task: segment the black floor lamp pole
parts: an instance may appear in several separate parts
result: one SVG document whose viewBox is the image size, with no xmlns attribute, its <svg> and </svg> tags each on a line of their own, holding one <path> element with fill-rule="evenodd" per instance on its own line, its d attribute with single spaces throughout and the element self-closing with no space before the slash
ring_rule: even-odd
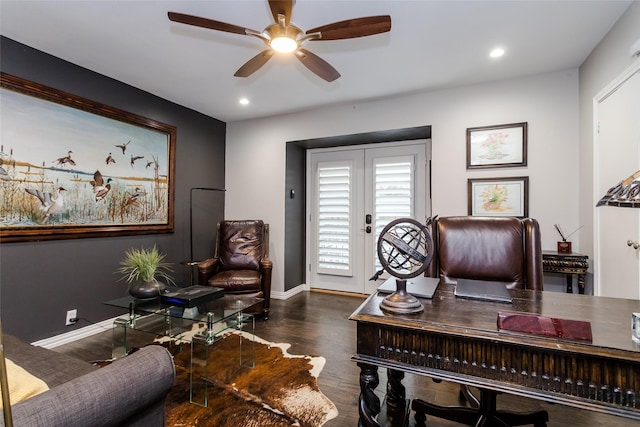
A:
<svg viewBox="0 0 640 427">
<path fill-rule="evenodd" d="M 190 210 L 190 258 L 189 263 L 191 270 L 194 262 L 193 255 L 193 191 L 204 191 L 225 192 L 226 189 L 213 188 L 205 187 L 195 187 L 190 189 L 190 204 L 189 202 Z M 193 276 L 191 273 L 191 283 L 193 286 Z"/>
</svg>

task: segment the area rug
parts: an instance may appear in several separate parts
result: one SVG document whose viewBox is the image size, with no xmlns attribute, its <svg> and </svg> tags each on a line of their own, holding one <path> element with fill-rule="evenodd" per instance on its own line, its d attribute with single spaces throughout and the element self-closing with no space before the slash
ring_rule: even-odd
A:
<svg viewBox="0 0 640 427">
<path fill-rule="evenodd" d="M 171 348 L 176 366 L 176 383 L 170 392 L 165 405 L 165 425 L 171 427 L 200 426 L 231 427 L 275 427 L 286 426 L 319 427 L 338 414 L 337 407 L 319 390 L 317 379 L 326 361 L 323 357 L 288 354 L 289 344 L 271 343 L 242 332 L 228 333 L 223 339 L 209 346 L 209 366 L 206 377 L 208 382 L 208 406 L 204 407 L 189 403 L 190 376 L 189 372 L 191 356 L 189 344 L 183 345 L 181 352 L 178 345 L 162 343 Z M 255 368 L 240 365 L 240 340 L 252 339 L 255 358 Z M 200 367 L 195 367 L 197 376 L 204 377 L 204 370 Z M 244 340 L 242 348 L 247 349 L 248 342 Z"/>
</svg>

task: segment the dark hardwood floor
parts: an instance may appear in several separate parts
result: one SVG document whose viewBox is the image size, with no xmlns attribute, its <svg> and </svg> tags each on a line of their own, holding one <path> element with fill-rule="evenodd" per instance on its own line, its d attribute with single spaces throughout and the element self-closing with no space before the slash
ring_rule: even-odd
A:
<svg viewBox="0 0 640 427">
<path fill-rule="evenodd" d="M 350 359 L 356 350 L 355 323 L 347 318 L 364 300 L 360 297 L 314 292 L 303 292 L 287 300 L 272 300 L 270 320 L 256 322 L 256 335 L 268 341 L 291 343 L 290 354 L 322 355 L 327 361 L 318 381 L 321 389 L 337 406 L 339 413 L 338 417 L 324 425 L 328 427 L 357 426 L 358 421 L 359 369 Z M 598 426 L 617 427 L 638 426 L 637 422 L 618 417 L 596 413 L 544 402 L 503 394 L 498 397 L 498 408 L 526 411 L 545 409 L 549 412 L 549 427 L 561 427 L 570 426 L 593 427 Z M 407 397 L 418 397 L 439 404 L 458 405 L 458 385 L 445 382 L 436 384 L 430 378 L 407 375 L 402 383 L 407 387 Z M 105 332 L 54 348 L 59 352 L 69 354 L 88 361 L 109 358 L 111 354 L 111 331 Z M 435 418 L 428 418 L 428 426 L 433 427 L 458 426 L 459 424 Z M 384 369 L 379 369 L 380 382 L 377 391 L 382 400 L 385 389 L 386 377 Z M 415 423 L 412 417 L 411 426 Z"/>
</svg>

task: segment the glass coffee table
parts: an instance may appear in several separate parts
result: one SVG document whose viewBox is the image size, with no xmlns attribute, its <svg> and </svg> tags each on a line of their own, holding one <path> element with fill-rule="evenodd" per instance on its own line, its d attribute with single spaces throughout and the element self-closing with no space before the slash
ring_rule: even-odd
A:
<svg viewBox="0 0 640 427">
<path fill-rule="evenodd" d="M 208 395 L 209 381 L 206 380 L 209 368 L 209 347 L 230 332 L 242 330 L 253 338 L 255 327 L 255 318 L 244 311 L 262 302 L 262 298 L 249 298 L 236 295 L 226 295 L 222 297 L 191 308 L 162 304 L 159 298 L 151 300 L 142 300 L 127 296 L 105 302 L 106 305 L 126 309 L 127 313 L 115 319 L 113 324 L 112 359 L 124 358 L 133 348 L 132 341 L 130 336 L 132 331 L 138 331 L 169 339 L 169 346 L 178 345 L 181 351 L 183 345 L 190 344 L 191 358 L 190 371 L 191 375 L 190 396 L 191 402 L 204 406 L 208 406 Z M 253 339 L 243 339 L 240 334 L 239 363 L 250 368 L 254 367 Z"/>
</svg>

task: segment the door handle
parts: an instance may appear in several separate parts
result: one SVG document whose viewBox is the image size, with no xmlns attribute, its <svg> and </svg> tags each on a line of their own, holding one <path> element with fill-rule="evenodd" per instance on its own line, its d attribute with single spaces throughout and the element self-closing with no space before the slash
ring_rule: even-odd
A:
<svg viewBox="0 0 640 427">
<path fill-rule="evenodd" d="M 370 234 L 372 231 L 372 227 L 368 225 L 365 230 L 367 234 Z"/>
<path fill-rule="evenodd" d="M 640 247 L 640 243 L 637 241 L 628 240 L 627 243 L 627 244 L 629 247 L 633 247 L 634 250 L 638 250 Z"/>
</svg>

